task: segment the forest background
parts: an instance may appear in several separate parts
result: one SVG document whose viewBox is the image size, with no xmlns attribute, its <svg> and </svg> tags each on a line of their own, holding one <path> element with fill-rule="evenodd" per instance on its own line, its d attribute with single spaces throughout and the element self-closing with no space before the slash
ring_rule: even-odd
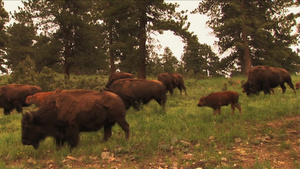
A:
<svg viewBox="0 0 300 169">
<path fill-rule="evenodd" d="M 272 2 L 248 1 L 220 1 L 204 0 L 200 2 L 191 13 L 208 16 L 207 26 L 212 29 L 212 34 L 219 40 L 214 43 L 218 50 L 217 54 L 210 45 L 200 43 L 202 38 L 189 31 L 188 12 L 178 10 L 179 5 L 173 1 L 114 1 L 106 0 L 80 1 L 72 2 L 67 0 L 59 1 L 47 1 L 33 0 L 23 1 L 23 6 L 13 13 L 7 13 L 1 0 L 0 10 L 1 22 L 0 62 L 2 73 L 13 72 L 20 63 L 28 57 L 34 61 L 38 72 L 45 68 L 49 68 L 59 73 L 65 73 L 67 78 L 71 73 L 78 74 L 93 74 L 97 73 L 108 74 L 117 70 L 132 73 L 141 78 L 146 78 L 146 75 L 156 75 L 163 72 L 178 72 L 184 74 L 194 74 L 198 77 L 243 74 L 252 66 L 261 65 L 267 65 L 285 68 L 292 72 L 299 72 L 299 49 L 294 50 L 290 47 L 299 45 L 299 25 L 296 21 L 300 13 L 290 13 L 287 9 L 299 7 L 299 1 L 288 0 Z M 161 34 L 169 30 L 182 39 L 184 44 L 183 53 L 179 61 L 173 54 L 170 48 L 166 47 L 160 56 L 157 52 L 157 40 L 153 38 L 152 34 Z M 6 25 L 9 21 L 9 16 L 15 20 L 14 24 Z"/>
</svg>

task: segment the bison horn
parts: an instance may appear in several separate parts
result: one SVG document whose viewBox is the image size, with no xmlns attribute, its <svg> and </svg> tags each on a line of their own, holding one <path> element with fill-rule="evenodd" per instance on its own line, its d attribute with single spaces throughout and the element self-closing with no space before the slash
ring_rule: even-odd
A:
<svg viewBox="0 0 300 169">
<path fill-rule="evenodd" d="M 28 114 L 30 122 L 31 121 L 33 121 L 33 116 L 28 110 L 25 114 L 25 115 Z"/>
</svg>

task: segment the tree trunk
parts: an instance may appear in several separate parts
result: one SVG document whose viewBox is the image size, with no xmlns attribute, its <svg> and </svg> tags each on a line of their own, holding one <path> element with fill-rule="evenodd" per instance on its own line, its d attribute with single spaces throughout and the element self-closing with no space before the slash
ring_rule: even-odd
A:
<svg viewBox="0 0 300 169">
<path fill-rule="evenodd" d="M 65 54 L 64 59 L 64 72 L 69 78 L 70 74 L 70 63 L 69 61 L 71 49 L 70 50 L 70 45 L 68 45 L 68 42 L 65 42 L 65 47 L 64 56 Z"/>
<path fill-rule="evenodd" d="M 113 37 L 112 39 L 112 28 L 110 28 L 109 35 L 109 42 L 110 46 L 111 46 L 109 50 L 110 60 L 110 70 L 111 74 L 115 73 L 115 63 L 114 54 L 112 48 L 113 39 L 112 41 Z"/>
<path fill-rule="evenodd" d="M 244 69 L 241 69 L 245 72 L 241 72 L 246 75 L 247 75 L 249 70 L 250 69 L 252 65 L 252 61 L 250 53 L 250 50 L 247 38 L 247 34 L 246 27 L 245 23 L 243 23 L 242 30 L 242 38 L 244 47 L 243 50 L 243 55 L 245 63 L 242 65 L 244 65 Z M 246 8 L 245 7 L 244 0 L 242 2 L 242 9 Z M 244 13 L 244 18 L 246 19 L 245 15 Z"/>
<path fill-rule="evenodd" d="M 146 26 L 147 22 L 146 13 L 146 7 L 144 6 L 142 6 L 140 10 L 140 26 L 139 43 L 139 65 L 138 74 L 138 78 L 146 79 L 146 59 L 147 55 L 146 46 Z"/>
<path fill-rule="evenodd" d="M 249 45 L 248 43 L 246 34 L 243 31 L 242 35 L 244 47 L 244 53 L 243 51 L 245 63 L 244 66 L 245 66 L 243 70 L 244 70 L 243 74 L 247 75 L 249 70 L 250 69 L 252 65 L 252 61 L 251 58 Z"/>
</svg>

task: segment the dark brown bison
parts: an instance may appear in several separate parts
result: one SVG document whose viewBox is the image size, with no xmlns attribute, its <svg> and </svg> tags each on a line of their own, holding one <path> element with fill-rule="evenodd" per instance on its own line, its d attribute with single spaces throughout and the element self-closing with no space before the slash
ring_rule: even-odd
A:
<svg viewBox="0 0 300 169">
<path fill-rule="evenodd" d="M 297 90 L 300 89 L 300 82 L 297 82 L 295 85 L 295 87 Z"/>
<path fill-rule="evenodd" d="M 178 88 L 180 90 L 180 94 L 182 94 L 182 88 L 185 92 L 185 95 L 187 95 L 186 88 L 184 84 L 183 76 L 181 74 L 177 73 L 170 73 L 171 77 L 172 75 L 173 83 L 173 88 Z"/>
<path fill-rule="evenodd" d="M 173 83 L 173 76 L 170 75 L 170 73 L 162 73 L 157 76 L 158 80 L 159 81 L 163 83 L 166 87 L 166 90 L 169 91 L 169 92 L 172 96 L 173 92 L 173 88 L 174 90 Z"/>
<path fill-rule="evenodd" d="M 101 92 L 85 90 L 67 90 L 65 91 L 58 92 L 49 96 L 46 101 L 37 111 L 27 112 L 23 114 L 22 123 L 22 143 L 25 145 L 32 145 L 36 149 L 38 148 L 40 141 L 44 140 L 46 137 L 50 136 L 54 137 L 58 148 L 66 142 L 73 148 L 76 147 L 79 141 L 79 133 L 82 132 L 96 131 L 103 127 L 104 127 L 104 141 L 108 140 L 112 134 L 112 127 L 115 123 L 118 123 L 124 131 L 127 139 L 129 138 L 129 125 L 125 120 L 126 112 L 124 105 L 120 97 L 113 93 L 105 91 Z"/>
<path fill-rule="evenodd" d="M 243 85 L 243 92 L 245 92 L 248 96 L 252 94 L 259 94 L 260 91 L 264 91 L 265 94 L 270 94 L 272 88 L 274 88 L 280 85 L 281 89 L 282 87 L 282 92 L 283 94 L 286 90 L 284 83 L 287 83 L 294 91 L 295 92 L 294 86 L 292 82 L 291 77 L 287 70 L 286 70 L 282 68 L 278 68 L 267 66 L 258 66 L 251 68 L 248 73 L 248 79 Z"/>
<path fill-rule="evenodd" d="M 166 92 L 166 88 L 161 82 L 156 80 L 136 79 L 121 79 L 116 81 L 110 86 L 108 90 L 114 93 L 115 93 L 121 97 L 125 104 L 126 109 L 129 109 L 132 105 L 135 109 L 139 110 L 139 105 L 140 103 L 147 104 L 150 100 L 154 99 L 155 100 L 164 108 L 167 99 Z"/>
<path fill-rule="evenodd" d="M 213 108 L 213 114 L 216 115 L 216 113 L 221 114 L 221 106 L 227 106 L 230 104 L 231 104 L 231 108 L 232 110 L 231 112 L 232 116 L 235 110 L 235 107 L 238 108 L 240 114 L 242 114 L 242 110 L 240 105 L 238 102 L 239 96 L 237 92 L 233 91 L 225 91 L 223 92 L 215 92 L 211 93 L 208 95 L 200 98 L 198 105 L 200 107 L 205 106 Z"/>
<path fill-rule="evenodd" d="M 40 87 L 31 85 L 15 84 L 7 84 L 9 85 L 1 86 L 0 89 L 0 107 L 4 109 L 4 114 L 7 115 L 15 108 L 19 113 L 23 111 L 23 107 L 25 107 L 29 105 L 25 103 L 27 96 L 35 94 L 39 92 L 42 92 L 42 89 Z"/>
<path fill-rule="evenodd" d="M 106 86 L 108 89 L 110 85 L 115 81 L 120 79 L 129 78 L 133 78 L 133 75 L 129 73 L 114 73 L 110 75 L 108 81 L 106 85 Z"/>
<path fill-rule="evenodd" d="M 33 104 L 39 107 L 42 103 L 43 104 L 48 97 L 49 96 L 57 92 L 59 92 L 62 90 L 58 89 L 56 91 L 50 92 L 43 92 L 37 93 L 33 95 L 28 96 L 26 99 L 25 103 L 29 105 Z"/>
<path fill-rule="evenodd" d="M 182 94 L 182 89 L 184 89 L 185 93 L 185 95 L 187 95 L 186 88 L 184 84 L 183 76 L 181 74 L 177 73 L 162 73 L 158 75 L 158 80 L 162 82 L 166 87 L 167 91 L 169 91 L 171 95 L 172 95 L 175 88 L 178 88 L 180 90 L 180 94 Z"/>
</svg>

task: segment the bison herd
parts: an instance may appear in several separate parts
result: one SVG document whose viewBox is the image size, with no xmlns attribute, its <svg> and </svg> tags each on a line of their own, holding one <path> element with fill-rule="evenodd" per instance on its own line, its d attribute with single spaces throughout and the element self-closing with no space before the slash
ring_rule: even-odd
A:
<svg viewBox="0 0 300 169">
<path fill-rule="evenodd" d="M 8 115 L 14 108 L 23 115 L 21 123 L 22 131 L 22 143 L 25 145 L 31 145 L 37 149 L 41 140 L 49 136 L 54 137 L 57 146 L 59 149 L 66 141 L 72 149 L 78 145 L 80 132 L 96 131 L 104 127 L 104 141 L 108 140 L 112 134 L 112 128 L 116 122 L 124 131 L 127 140 L 129 137 L 129 125 L 126 119 L 126 112 L 131 106 L 138 111 L 141 104 L 146 104 L 153 99 L 164 109 L 167 99 L 167 93 L 173 94 L 174 89 L 178 88 L 181 95 L 183 90 L 187 94 L 182 74 L 176 73 L 163 73 L 158 75 L 157 80 L 135 79 L 131 73 L 115 73 L 110 75 L 106 87 L 103 91 L 84 90 L 80 89 L 72 90 L 62 90 L 58 89 L 52 92 L 42 92 L 41 87 L 30 85 L 14 84 L 10 84 L 0 87 L 0 107 L 4 109 L 4 114 Z M 250 69 L 248 73 L 248 80 L 242 85 L 243 91 L 248 95 L 257 94 L 261 91 L 269 95 L 273 88 L 280 86 L 284 94 L 286 88 L 284 83 L 286 83 L 295 91 L 290 75 L 285 69 L 266 66 L 257 66 Z M 214 92 L 200 98 L 198 105 L 200 107 L 204 106 L 211 107 L 214 115 L 221 113 L 221 106 L 226 106 L 231 105 L 231 114 L 233 114 L 236 107 L 242 115 L 242 108 L 238 101 L 239 97 L 238 93 L 234 91 L 226 91 L 224 92 Z M 35 104 L 38 109 L 34 111 L 23 113 L 23 107 Z M 300 89 L 300 83 L 296 83 L 296 89 Z"/>
</svg>

